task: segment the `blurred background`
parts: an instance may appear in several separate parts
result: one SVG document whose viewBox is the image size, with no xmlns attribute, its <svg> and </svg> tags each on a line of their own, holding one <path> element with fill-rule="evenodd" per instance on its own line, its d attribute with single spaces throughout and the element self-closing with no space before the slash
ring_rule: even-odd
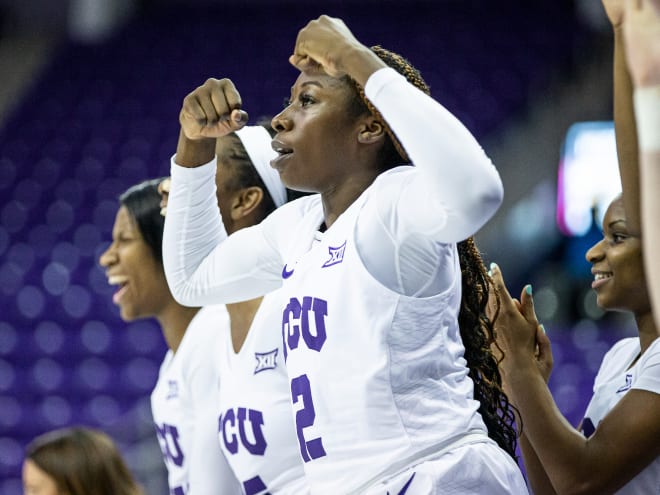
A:
<svg viewBox="0 0 660 495">
<path fill-rule="evenodd" d="M 298 30 L 309 20 L 323 13 L 343 18 L 358 39 L 367 44 L 378 44 L 407 56 L 430 84 L 433 96 L 458 116 L 477 137 L 500 171 L 505 187 L 505 202 L 495 217 L 476 237 L 485 259 L 499 263 L 512 293 L 517 295 L 525 283 L 533 283 L 537 312 L 552 339 L 556 365 L 550 384 L 561 410 L 574 425 L 581 419 L 601 357 L 616 339 L 636 333 L 631 319 L 618 314 L 604 314 L 596 307 L 585 250 L 601 237 L 598 222 L 603 207 L 619 189 L 612 129 L 611 31 L 599 0 L 478 1 L 474 0 L 0 0 L 0 359 L 0 494 L 21 494 L 20 471 L 25 443 L 44 431 L 71 424 L 98 426 L 113 436 L 149 494 L 167 494 L 163 464 L 150 418 L 149 397 L 166 347 L 156 323 L 148 320 L 127 324 L 121 321 L 97 258 L 109 243 L 119 193 L 141 180 L 166 175 L 178 136 L 178 113 L 183 97 L 209 77 L 231 77 L 242 94 L 245 109 L 255 118 L 278 113 L 297 74 L 287 62 Z"/>
</svg>

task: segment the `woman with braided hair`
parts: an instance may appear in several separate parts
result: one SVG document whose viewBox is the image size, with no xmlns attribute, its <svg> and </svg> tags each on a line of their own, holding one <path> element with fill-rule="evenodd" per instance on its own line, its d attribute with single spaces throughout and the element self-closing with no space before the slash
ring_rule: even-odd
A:
<svg viewBox="0 0 660 495">
<path fill-rule="evenodd" d="M 313 494 L 511 494 L 528 493 L 513 455 L 515 441 L 507 399 L 500 389 L 496 364 L 489 348 L 493 330 L 485 312 L 488 295 L 487 276 L 471 237 L 495 212 L 503 198 L 500 177 L 471 133 L 430 95 L 418 72 L 402 58 L 379 47 L 371 49 L 358 42 L 341 20 L 322 16 L 300 30 L 290 62 L 301 71 L 285 109 L 273 118 L 275 159 L 270 162 L 288 188 L 315 193 L 279 207 L 261 223 L 228 236 L 210 207 L 215 200 L 210 191 L 199 194 L 214 177 L 213 138 L 243 126 L 247 120 L 238 91 L 229 79 L 211 79 L 185 97 L 180 115 L 181 133 L 172 164 L 172 180 L 164 238 L 164 258 L 168 282 L 176 298 L 186 305 L 247 299 L 281 287 L 281 318 L 272 324 L 280 326 L 299 446 Z"/>
</svg>

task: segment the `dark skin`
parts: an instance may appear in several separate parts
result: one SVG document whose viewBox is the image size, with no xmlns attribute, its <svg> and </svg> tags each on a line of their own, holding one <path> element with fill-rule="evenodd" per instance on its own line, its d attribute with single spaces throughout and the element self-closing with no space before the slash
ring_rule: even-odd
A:
<svg viewBox="0 0 660 495">
<path fill-rule="evenodd" d="M 109 247 L 100 255 L 99 264 L 106 270 L 106 275 L 111 283 L 119 283 L 119 289 L 114 297 L 114 302 L 119 306 L 122 320 L 131 321 L 142 318 L 153 317 L 158 321 L 168 346 L 172 351 L 176 352 L 188 326 L 199 309 L 182 306 L 175 301 L 167 285 L 162 265 L 155 257 L 145 241 L 135 221 L 126 207 L 121 206 L 118 211 L 113 228 L 113 240 Z"/>
<path fill-rule="evenodd" d="M 635 89 L 643 91 L 657 99 L 658 88 L 660 84 L 660 0 L 633 0 L 625 2 L 623 26 L 624 43 L 627 65 Z M 660 327 L 660 264 L 655 253 L 660 237 L 660 229 L 658 229 L 658 219 L 660 215 L 660 200 L 658 200 L 658 187 L 660 183 L 660 151 L 657 146 L 652 147 L 646 146 L 640 152 L 639 171 L 633 169 L 632 176 L 638 174 L 642 181 L 636 183 L 642 195 L 637 198 L 640 206 L 646 267 L 656 324 Z M 657 126 L 645 130 L 657 136 L 658 131 Z M 649 109 L 658 107 L 646 103 L 645 108 Z M 631 162 L 631 168 L 638 164 Z M 637 123 L 642 122 L 637 115 Z"/>
<path fill-rule="evenodd" d="M 289 61 L 302 72 L 293 88 L 291 104 L 273 119 L 273 126 L 277 132 L 273 144 L 277 151 L 288 152 L 272 162 L 280 171 L 284 184 L 291 188 L 321 193 L 325 217 L 325 226 L 329 228 L 339 215 L 343 213 L 380 173 L 378 152 L 387 138 L 383 124 L 368 113 L 351 119 L 346 116 L 349 86 L 340 79 L 347 74 L 362 86 L 375 71 L 387 66 L 369 48 L 357 41 L 342 21 L 325 15 L 309 23 L 300 31 Z M 181 131 L 175 160 L 180 166 L 195 167 L 210 162 L 214 154 L 214 139 L 242 127 L 247 121 L 247 113 L 242 110 L 242 100 L 233 83 L 227 79 L 209 79 L 185 98 L 180 115 Z M 321 151 L 315 154 L 314 149 L 320 147 Z"/>
<path fill-rule="evenodd" d="M 501 298 L 500 313 L 495 323 L 498 343 L 505 355 L 500 364 L 508 396 L 518 409 L 523 420 L 524 432 L 521 444 L 530 482 L 536 494 L 575 493 L 603 494 L 611 493 L 620 488 L 656 458 L 660 453 L 660 395 L 646 390 L 631 389 L 597 426 L 593 435 L 586 438 L 566 421 L 554 402 L 547 385 L 552 365 L 552 356 L 549 339 L 540 328 L 534 311 L 532 295 L 523 289 L 519 300 L 512 299 L 504 284 L 500 269 L 492 267 L 492 276 Z M 653 321 L 642 265 L 641 240 L 629 232 L 622 200 L 618 198 L 610 205 L 604 219 L 603 239 L 594 245 L 585 256 L 592 265 L 594 276 L 593 288 L 598 293 L 598 304 L 605 309 L 633 312 L 638 328 L 642 354 L 659 335 Z"/>
</svg>

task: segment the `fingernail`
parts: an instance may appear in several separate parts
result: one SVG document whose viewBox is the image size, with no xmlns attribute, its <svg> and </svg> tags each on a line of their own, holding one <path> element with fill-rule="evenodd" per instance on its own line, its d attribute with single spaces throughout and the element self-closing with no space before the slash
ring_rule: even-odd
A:
<svg viewBox="0 0 660 495">
<path fill-rule="evenodd" d="M 528 284 L 525 289 L 526 293 L 531 296 L 532 294 L 533 293 L 531 284 Z"/>
<path fill-rule="evenodd" d="M 490 270 L 489 273 L 491 273 L 497 270 L 498 267 L 496 263 L 495 262 L 491 262 L 490 266 Z"/>
<path fill-rule="evenodd" d="M 489 277 L 492 277 L 492 271 L 490 270 L 489 269 L 487 273 Z"/>
<path fill-rule="evenodd" d="M 540 326 L 544 334 L 546 333 L 546 332 L 545 328 L 543 324 L 540 324 Z"/>
</svg>

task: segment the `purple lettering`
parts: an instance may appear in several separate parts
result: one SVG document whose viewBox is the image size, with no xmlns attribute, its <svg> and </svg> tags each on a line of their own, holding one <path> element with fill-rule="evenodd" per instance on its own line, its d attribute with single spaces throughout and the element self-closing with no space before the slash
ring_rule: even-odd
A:
<svg viewBox="0 0 660 495">
<path fill-rule="evenodd" d="M 161 425 L 156 424 L 155 426 L 159 442 L 166 464 L 171 463 L 177 466 L 182 466 L 184 459 L 184 455 L 178 441 L 179 436 L 177 427 L 172 425 L 165 424 Z"/>
<path fill-rule="evenodd" d="M 221 418 L 219 421 L 222 434 L 223 441 L 226 448 L 231 454 L 236 454 L 238 451 L 238 442 L 237 437 L 235 433 L 231 433 L 231 439 L 227 439 L 227 434 L 229 430 L 227 426 L 228 421 L 231 425 L 231 429 L 235 429 L 235 414 L 233 409 L 229 409 Z"/>
<path fill-rule="evenodd" d="M 304 374 L 291 380 L 291 388 L 292 400 L 295 405 L 298 401 L 299 396 L 302 400 L 302 408 L 296 412 L 296 424 L 297 434 L 301 455 L 305 463 L 326 455 L 321 438 L 317 438 L 307 441 L 304 435 L 304 429 L 313 425 L 315 420 L 315 410 L 312 398 L 310 384 L 308 377 Z"/>
<path fill-rule="evenodd" d="M 282 326 L 284 357 L 286 362 L 288 352 L 287 349 L 297 349 L 300 337 L 300 325 L 291 322 L 292 318 L 295 321 L 299 319 L 301 315 L 301 307 L 299 301 L 295 298 L 291 298 L 289 303 L 283 311 Z"/>
<path fill-rule="evenodd" d="M 243 487 L 246 495 L 271 495 L 268 493 L 261 493 L 267 490 L 267 487 L 258 475 L 252 478 L 243 482 Z"/>
<path fill-rule="evenodd" d="M 240 444 L 252 455 L 264 455 L 267 445 L 262 429 L 264 424 L 263 413 L 260 411 L 240 407 L 236 409 L 230 408 L 219 418 L 219 430 L 221 439 L 227 451 L 234 455 L 238 453 Z M 248 421 L 250 426 L 246 427 Z"/>
<path fill-rule="evenodd" d="M 309 349 L 319 352 L 323 346 L 326 340 L 327 336 L 325 324 L 325 318 L 328 314 L 326 301 L 322 299 L 305 296 L 302 301 L 302 306 L 297 298 L 291 298 L 283 313 L 282 324 L 282 328 L 284 355 L 286 361 L 288 354 L 288 350 L 293 350 L 298 347 L 301 334 L 306 345 Z M 314 327 L 313 330 L 310 325 L 310 312 L 313 313 Z"/>
<path fill-rule="evenodd" d="M 239 431 L 241 442 L 252 455 L 264 455 L 266 447 L 266 442 L 261 428 L 264 423 L 263 414 L 259 411 L 250 409 L 248 410 L 242 407 L 238 409 Z M 250 424 L 252 425 L 252 434 L 254 438 L 254 443 L 250 443 L 246 435 L 245 426 L 246 414 L 248 415 Z"/>
</svg>

